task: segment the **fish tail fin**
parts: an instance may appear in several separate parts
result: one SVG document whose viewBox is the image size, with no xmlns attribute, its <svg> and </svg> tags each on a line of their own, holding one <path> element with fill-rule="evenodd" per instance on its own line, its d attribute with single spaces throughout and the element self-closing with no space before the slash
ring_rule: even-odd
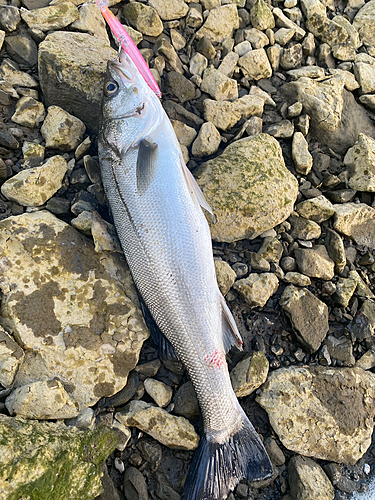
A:
<svg viewBox="0 0 375 500">
<path fill-rule="evenodd" d="M 265 449 L 258 435 L 246 415 L 241 408 L 242 418 L 242 428 L 226 438 L 224 442 L 215 442 L 206 435 L 202 436 L 197 450 L 193 458 L 185 483 L 181 500 L 224 500 L 242 478 L 250 481 L 265 480 L 273 475 L 273 467 Z"/>
</svg>

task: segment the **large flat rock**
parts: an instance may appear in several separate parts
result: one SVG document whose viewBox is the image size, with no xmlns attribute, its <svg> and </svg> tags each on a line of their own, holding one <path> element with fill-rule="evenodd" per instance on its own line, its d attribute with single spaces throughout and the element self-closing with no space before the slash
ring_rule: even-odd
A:
<svg viewBox="0 0 375 500">
<path fill-rule="evenodd" d="M 109 396 L 117 392 L 126 384 L 128 373 L 137 363 L 141 346 L 148 335 L 138 304 L 135 290 L 128 269 L 122 256 L 114 253 L 95 254 L 92 242 L 71 226 L 63 222 L 47 211 L 40 211 L 9 218 L 0 223 L 0 289 L 4 296 L 1 305 L 1 315 L 5 326 L 25 351 L 25 358 L 15 378 L 14 388 L 23 387 L 38 381 L 59 380 L 78 409 L 95 404 L 102 396 Z M 38 405 L 43 405 L 43 398 L 37 397 Z M 44 418 L 54 418 L 49 411 Z M 48 406 L 48 394 L 46 394 L 46 406 Z"/>
</svg>

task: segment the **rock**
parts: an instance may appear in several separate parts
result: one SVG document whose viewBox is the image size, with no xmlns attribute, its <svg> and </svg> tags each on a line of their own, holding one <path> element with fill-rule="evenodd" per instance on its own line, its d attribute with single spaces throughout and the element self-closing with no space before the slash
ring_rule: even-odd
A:
<svg viewBox="0 0 375 500">
<path fill-rule="evenodd" d="M 245 255 L 248 260 L 251 267 L 251 269 L 266 272 L 270 271 L 270 263 L 257 253 L 253 252 L 246 252 Z"/>
<path fill-rule="evenodd" d="M 258 254 L 268 262 L 274 262 L 278 263 L 280 260 L 283 252 L 283 248 L 281 243 L 277 238 L 270 236 L 264 237 L 263 243 L 259 250 L 258 249 Z"/>
<path fill-rule="evenodd" d="M 196 44 L 196 50 L 209 60 L 213 59 L 216 55 L 216 51 L 211 41 L 208 36 L 203 36 Z"/>
<path fill-rule="evenodd" d="M 178 415 L 182 416 L 190 420 L 198 418 L 200 414 L 199 406 L 195 391 L 191 381 L 188 381 L 179 388 L 176 392 L 173 400 L 174 404 L 174 412 Z"/>
<path fill-rule="evenodd" d="M 262 115 L 265 102 L 264 98 L 258 95 L 244 95 L 233 103 L 233 109 L 241 113 L 241 117 L 247 120 L 254 115 L 258 116 Z"/>
<path fill-rule="evenodd" d="M 265 46 L 269 44 L 269 39 L 266 34 L 259 30 L 254 28 L 249 28 L 244 31 L 245 39 L 250 42 L 253 49 L 261 49 L 265 47 Z M 246 53 L 248 52 L 247 50 Z"/>
<path fill-rule="evenodd" d="M 32 10 L 25 10 L 21 12 L 22 20 L 27 24 L 29 28 L 44 31 L 48 31 L 59 30 L 67 26 L 79 18 L 79 13 L 77 7 L 71 1 L 65 1 L 58 4 L 48 6 L 43 8 Z"/>
<path fill-rule="evenodd" d="M 190 146 L 196 137 L 197 133 L 195 129 L 178 120 L 172 120 L 171 121 L 173 128 L 175 132 L 180 145 Z"/>
<path fill-rule="evenodd" d="M 333 226 L 335 230 L 345 235 L 353 238 L 357 244 L 363 245 L 373 249 L 375 248 L 375 209 L 363 203 L 346 203 L 342 204 L 334 205 L 335 211 Z"/>
<path fill-rule="evenodd" d="M 279 28 L 275 33 L 275 42 L 282 46 L 286 45 L 293 37 L 295 33 L 295 29 L 285 28 Z"/>
<path fill-rule="evenodd" d="M 218 101 L 222 101 L 227 100 L 232 101 L 238 99 L 238 93 L 237 84 L 236 80 L 231 79 L 227 77 L 219 71 L 211 67 L 204 70 L 202 82 L 200 86 L 201 90 L 211 95 L 212 98 Z"/>
<path fill-rule="evenodd" d="M 256 136 L 237 141 L 226 148 L 222 154 L 214 159 L 210 160 L 203 165 L 199 174 L 198 183 L 217 218 L 217 224 L 211 224 L 212 237 L 216 241 L 225 241 L 230 242 L 245 238 L 253 238 L 280 223 L 289 216 L 297 195 L 298 187 L 296 180 L 285 167 L 280 147 L 276 140 L 266 134 Z M 228 189 L 218 191 L 218 186 L 222 186 L 224 182 Z"/>
<path fill-rule="evenodd" d="M 325 280 L 331 280 L 334 275 L 334 263 L 329 256 L 326 247 L 323 245 L 316 245 L 311 248 L 297 248 L 294 253 L 299 271 L 303 274 L 310 277 L 319 278 Z"/>
<path fill-rule="evenodd" d="M 337 339 L 334 335 L 329 335 L 325 341 L 325 345 L 327 346 L 330 357 L 339 361 L 345 366 L 355 366 L 355 359 L 353 355 L 353 345 L 352 341 L 348 338 L 343 336 Z"/>
<path fill-rule="evenodd" d="M 363 456 L 370 444 L 373 427 L 373 418 L 375 410 L 374 399 L 374 374 L 355 368 L 334 368 L 315 366 L 313 367 L 298 367 L 282 368 L 271 373 L 262 388 L 262 394 L 257 397 L 257 402 L 267 411 L 273 428 L 286 448 L 304 455 L 345 464 L 353 465 Z"/>
<path fill-rule="evenodd" d="M 269 436 L 267 437 L 266 437 L 264 441 L 264 445 L 269 456 L 271 460 L 274 465 L 279 466 L 283 465 L 285 462 L 285 458 L 284 454 L 277 443 L 275 439 Z"/>
<path fill-rule="evenodd" d="M 0 481 L 0 489 L 6 498 L 21 498 L 27 490 L 35 498 L 55 500 L 62 498 L 66 500 L 85 500 L 96 497 L 103 490 L 100 479 L 102 475 L 101 468 L 102 463 L 116 447 L 116 434 L 104 426 L 94 431 L 86 430 L 80 430 L 75 427 L 67 427 L 59 423 L 40 423 L 36 421 L 21 420 L 0 414 L 0 439 L 3 444 L 2 463 L 2 473 Z"/>
<path fill-rule="evenodd" d="M 316 297 L 307 289 L 303 289 L 290 285 L 284 291 L 280 298 L 280 306 L 285 312 L 290 319 L 292 325 L 295 331 L 297 339 L 306 350 L 311 353 L 318 350 L 327 333 L 329 328 L 328 323 L 328 309 L 325 303 L 321 301 Z"/>
<path fill-rule="evenodd" d="M 207 37 L 212 42 L 222 43 L 226 39 L 232 37 L 233 31 L 239 27 L 239 18 L 236 5 L 232 4 L 222 5 L 210 10 L 207 18 L 203 25 L 196 33 L 197 38 Z"/>
<path fill-rule="evenodd" d="M 369 300 L 365 300 L 363 303 L 361 308 L 352 321 L 349 323 L 348 328 L 353 338 L 361 340 L 372 337 L 375 332 L 375 303 Z"/>
<path fill-rule="evenodd" d="M 23 361 L 24 355 L 24 351 L 5 331 L 1 326 L 0 329 L 0 383 L 3 387 L 7 388 L 12 386 L 14 381 L 15 376 L 20 365 Z"/>
<path fill-rule="evenodd" d="M 269 368 L 269 363 L 264 353 L 260 352 L 254 352 L 240 361 L 233 369 L 230 373 L 230 377 L 233 389 L 237 397 L 244 397 L 249 395 L 261 386 L 266 381 Z"/>
<path fill-rule="evenodd" d="M 122 253 L 121 245 L 120 245 L 115 228 L 113 225 L 107 222 L 100 217 L 97 212 L 93 211 L 91 217 L 91 232 L 94 242 L 95 248 L 95 252 L 107 252 L 105 251 Z"/>
<path fill-rule="evenodd" d="M 262 133 L 263 122 L 262 119 L 256 116 L 253 116 L 247 121 L 246 132 L 248 136 L 252 136 L 257 135 Z"/>
<path fill-rule="evenodd" d="M 83 212 L 79 213 L 77 217 L 71 220 L 71 224 L 73 227 L 87 236 L 91 236 L 92 220 L 92 212 L 88 211 L 81 211 Z"/>
<path fill-rule="evenodd" d="M 27 169 L 20 172 L 5 182 L 1 187 L 2 194 L 8 199 L 16 202 L 23 206 L 30 206 L 37 207 L 42 205 L 50 198 L 61 188 L 63 179 L 68 169 L 68 165 L 65 159 L 61 156 L 56 156 L 49 158 L 42 166 Z"/>
<path fill-rule="evenodd" d="M 214 124 L 210 122 L 205 122 L 202 126 L 197 137 L 192 146 L 192 155 L 199 157 L 208 156 L 214 154 L 218 149 L 220 145 L 221 139 L 220 133 L 219 133 Z"/>
<path fill-rule="evenodd" d="M 167 74 L 166 81 L 165 79 L 167 89 L 174 95 L 178 98 L 181 103 L 183 103 L 194 98 L 195 96 L 195 88 L 194 84 L 181 74 L 175 71 L 171 71 Z"/>
<path fill-rule="evenodd" d="M 205 122 L 195 114 L 188 111 L 181 105 L 170 100 L 168 100 L 163 103 L 163 106 L 168 115 L 171 120 L 178 120 L 182 121 L 191 127 L 197 127 L 202 125 Z"/>
<path fill-rule="evenodd" d="M 308 287 L 307 286 L 311 285 L 311 280 L 306 276 L 297 272 L 287 272 L 284 277 L 284 279 L 286 282 L 296 286 Z"/>
<path fill-rule="evenodd" d="M 311 125 L 310 130 L 314 138 L 323 145 L 327 145 L 340 154 L 346 152 L 348 148 L 352 146 L 357 139 L 360 131 L 370 137 L 375 137 L 375 127 L 369 120 L 364 110 L 354 99 L 353 95 L 344 89 L 345 81 L 341 76 L 335 76 L 328 80 L 319 81 L 308 78 L 300 78 L 296 81 L 285 84 L 281 89 L 281 94 L 290 104 L 298 101 L 302 102 L 304 111 L 311 117 Z"/>
<path fill-rule="evenodd" d="M 374 82 L 375 74 L 375 68 L 373 65 L 367 64 L 363 62 L 357 62 L 354 66 L 354 74 L 356 79 L 361 87 L 361 91 L 363 94 L 375 92 L 375 86 Z"/>
<path fill-rule="evenodd" d="M 277 138 L 290 138 L 293 136 L 294 132 L 294 126 L 292 122 L 288 120 L 282 120 L 272 125 L 267 128 L 267 133 Z"/>
<path fill-rule="evenodd" d="M 62 151 L 69 151 L 75 149 L 82 140 L 86 128 L 83 122 L 78 118 L 71 115 L 58 106 L 49 106 L 47 110 L 47 115 L 41 128 L 41 133 L 46 143 L 46 148 L 56 148 Z"/>
<path fill-rule="evenodd" d="M 6 148 L 10 149 L 15 150 L 19 148 L 19 143 L 11 133 L 6 130 L 0 130 L 0 145 Z"/>
<path fill-rule="evenodd" d="M 154 360 L 140 364 L 135 367 L 135 371 L 147 377 L 152 377 L 156 375 L 161 365 L 161 363 L 160 359 L 156 358 Z"/>
<path fill-rule="evenodd" d="M 185 16 L 189 9 L 187 5 L 184 1 L 180 0 L 167 0 L 169 1 L 161 0 L 150 0 L 149 3 L 156 11 L 162 20 L 168 21 L 169 20 L 179 19 Z"/>
<path fill-rule="evenodd" d="M 157 442 L 153 440 L 148 438 L 144 438 L 137 442 L 137 447 L 141 454 L 143 459 L 147 461 L 149 464 L 151 471 L 154 472 L 158 469 L 161 463 L 163 456 L 162 451 L 162 447 Z"/>
<path fill-rule="evenodd" d="M 359 191 L 371 192 L 375 192 L 375 140 L 363 134 L 359 134 L 358 142 L 353 147 L 349 149 L 345 156 L 344 161 L 345 166 L 348 168 L 350 177 L 349 182 L 350 187 Z"/>
<path fill-rule="evenodd" d="M 160 474 L 157 474 L 156 479 L 156 485 L 155 492 L 156 494 L 160 500 L 180 500 L 180 496 L 177 492 L 173 490 L 166 478 Z"/>
<path fill-rule="evenodd" d="M 163 29 L 163 24 L 156 10 L 148 5 L 145 5 L 139 2 L 132 2 L 123 6 L 123 14 L 131 26 L 140 32 L 145 35 L 156 37 L 162 33 Z"/>
<path fill-rule="evenodd" d="M 162 382 L 151 378 L 147 378 L 144 382 L 144 386 L 146 391 L 152 398 L 158 406 L 162 407 L 166 407 L 170 402 L 172 398 L 173 393 L 172 388 L 168 386 Z"/>
<path fill-rule="evenodd" d="M 244 56 L 240 57 L 238 61 L 238 65 L 244 70 L 244 74 L 249 78 L 254 80 L 258 80 L 271 77 L 272 75 L 272 69 L 265 50 L 262 48 L 247 52 Z"/>
<path fill-rule="evenodd" d="M 251 23 L 253 27 L 258 29 L 264 31 L 268 29 L 273 29 L 275 26 L 275 20 L 273 15 L 270 9 L 267 4 L 264 0 L 257 0 L 254 4 L 250 11 L 250 17 Z"/>
<path fill-rule="evenodd" d="M 34 88 L 38 86 L 38 84 L 33 77 L 26 73 L 19 70 L 12 61 L 6 59 L 1 63 L 0 70 L 0 78 L 4 80 L 6 84 L 12 87 L 14 86 L 23 87 Z M 17 92 L 15 96 L 14 94 L 11 96 L 18 98 Z"/>
<path fill-rule="evenodd" d="M 190 62 L 189 70 L 192 75 L 197 75 L 202 76 L 203 72 L 207 67 L 208 63 L 207 58 L 203 55 L 197 51 L 191 59 Z"/>
<path fill-rule="evenodd" d="M 272 295 L 277 291 L 279 283 L 275 274 L 271 273 L 265 273 L 259 274 L 251 273 L 248 277 L 237 281 L 236 282 L 233 287 L 239 293 L 246 303 L 253 307 L 263 307 Z"/>
<path fill-rule="evenodd" d="M 95 417 L 94 410 L 91 408 L 83 408 L 77 416 L 77 417 L 70 419 L 65 419 L 65 424 L 68 426 L 74 426 L 80 429 L 94 429 Z"/>
<path fill-rule="evenodd" d="M 346 258 L 344 245 L 341 237 L 334 231 L 328 228 L 327 229 L 327 234 L 325 242 L 330 258 L 335 262 L 335 273 L 341 274 L 346 264 Z"/>
<path fill-rule="evenodd" d="M 16 35 L 14 36 L 6 37 L 5 42 L 6 49 L 11 58 L 18 63 L 23 65 L 27 65 L 32 67 L 37 64 L 37 46 L 35 42 L 31 37 L 22 35 Z"/>
<path fill-rule="evenodd" d="M 372 350 L 370 350 L 365 352 L 365 353 L 362 357 L 358 359 L 355 366 L 364 370 L 369 370 L 375 367 L 375 352 Z"/>
<path fill-rule="evenodd" d="M 336 212 L 334 207 L 325 196 L 322 195 L 314 198 L 311 198 L 296 205 L 296 211 L 300 216 L 313 221 L 320 223 L 328 219 Z"/>
<path fill-rule="evenodd" d="M 333 500 L 335 495 L 334 489 L 329 479 L 323 470 L 314 460 L 301 456 L 293 456 L 288 465 L 289 481 L 292 498 L 295 500 Z"/>
<path fill-rule="evenodd" d="M 107 44 L 102 40 L 85 33 L 57 32 L 48 35 L 39 46 L 39 75 L 46 106 L 60 106 L 66 111 L 81 119 L 93 130 L 97 131 L 99 121 L 100 105 L 107 60 L 116 58 L 116 52 L 109 48 Z M 90 71 L 83 71 L 84 68 L 90 68 Z"/>
<path fill-rule="evenodd" d="M 216 276 L 219 288 L 221 292 L 224 296 L 229 292 L 234 283 L 236 278 L 236 274 L 235 272 L 228 263 L 222 260 L 215 260 L 214 262 L 215 266 Z"/>
<path fill-rule="evenodd" d="M 23 160 L 22 162 L 23 168 L 32 168 L 41 164 L 44 160 L 45 148 L 41 144 L 37 144 L 32 142 L 25 141 L 22 146 Z"/>
<path fill-rule="evenodd" d="M 197 3 L 192 3 L 190 5 L 188 13 L 186 17 L 186 25 L 191 28 L 199 28 L 203 23 L 202 6 Z"/>
<path fill-rule="evenodd" d="M 131 401 L 124 411 L 116 413 L 116 418 L 125 425 L 131 427 L 136 427 L 142 431 L 150 435 L 155 439 L 166 446 L 175 449 L 190 450 L 194 449 L 198 446 L 199 438 L 191 424 L 185 418 L 173 416 L 168 413 L 164 410 L 143 401 Z"/>
<path fill-rule="evenodd" d="M 234 52 L 240 57 L 244 55 L 252 49 L 251 43 L 247 40 L 244 41 L 238 44 L 234 47 Z"/>
<path fill-rule="evenodd" d="M 225 101 L 214 101 L 209 99 L 205 99 L 203 103 L 205 120 L 212 123 L 216 128 L 223 130 L 227 130 L 233 127 L 240 119 L 242 114 L 236 105 L 236 103 Z"/>
<path fill-rule="evenodd" d="M 371 0 L 364 5 L 360 8 L 353 21 L 353 26 L 358 32 L 362 43 L 373 47 L 374 42 L 375 32 L 375 1 Z"/>
<path fill-rule="evenodd" d="M 31 128 L 35 128 L 39 126 L 43 121 L 45 117 L 45 111 L 44 107 L 42 103 L 36 100 L 31 97 L 22 97 L 16 104 L 15 112 L 11 118 L 12 121 L 20 125 L 25 126 Z"/>
<path fill-rule="evenodd" d="M 280 8 L 274 8 L 272 12 L 275 18 L 276 22 L 276 26 L 281 27 L 289 28 L 291 29 L 295 29 L 295 36 L 296 40 L 300 40 L 304 38 L 306 34 L 306 33 L 302 28 L 292 21 L 284 14 Z"/>
<path fill-rule="evenodd" d="M 313 159 L 308 149 L 308 144 L 306 140 L 301 132 L 296 132 L 293 134 L 292 149 L 292 156 L 295 168 L 297 172 L 303 175 L 307 175 L 311 170 L 313 163 Z M 301 108 L 302 111 L 302 105 Z"/>
<path fill-rule="evenodd" d="M 267 48 L 267 55 L 273 71 L 277 72 L 279 70 L 281 54 L 282 54 L 282 49 L 280 45 L 276 44 L 272 46 Z"/>
<path fill-rule="evenodd" d="M 124 485 L 123 489 L 126 500 L 148 500 L 147 484 L 143 475 L 139 470 L 134 467 L 128 467 L 125 472 L 124 477 Z"/>
<path fill-rule="evenodd" d="M 15 31 L 18 27 L 21 20 L 19 10 L 17 7 L 10 5 L 0 5 L 0 27 L 8 33 Z"/>
<path fill-rule="evenodd" d="M 9 412 L 12 416 L 16 415 L 22 418 L 27 418 L 43 420 L 48 419 L 57 419 L 72 418 L 77 416 L 79 412 L 78 405 L 75 405 L 72 399 L 66 391 L 59 380 L 42 380 L 44 381 L 32 382 L 27 385 L 19 387 L 12 392 L 10 396 L 6 399 L 6 406 Z"/>
<path fill-rule="evenodd" d="M 303 57 L 302 48 L 301 44 L 297 43 L 288 48 L 284 48 L 281 55 L 280 62 L 281 67 L 286 70 L 290 70 L 297 67 L 301 65 Z"/>
<path fill-rule="evenodd" d="M 140 310 L 136 308 L 137 298 L 129 272 L 121 256 L 114 253 L 96 254 L 90 241 L 70 226 L 46 211 L 39 211 L 5 219 L 0 224 L 1 272 L 0 285 L 3 296 L 2 305 L 2 315 L 5 326 L 10 329 L 26 351 L 25 358 L 15 377 L 15 388 L 26 386 L 35 381 L 45 382 L 52 379 L 59 380 L 78 409 L 94 405 L 102 396 L 109 396 L 117 392 L 125 385 L 129 371 L 136 365 L 142 343 L 148 335 Z M 28 272 L 25 280 L 25 268 Z"/>
<path fill-rule="evenodd" d="M 344 278 L 340 277 L 336 284 L 336 291 L 334 297 L 335 302 L 343 307 L 347 307 L 351 298 L 356 290 L 357 284 L 353 279 Z"/>
<path fill-rule="evenodd" d="M 349 273 L 348 277 L 354 280 L 357 284 L 356 293 L 359 297 L 366 298 L 375 299 L 375 296 L 367 285 L 356 270 L 350 270 Z M 350 260 L 349 256 L 348 255 L 348 260 Z"/>
<path fill-rule="evenodd" d="M 87 3 L 80 6 L 79 11 L 79 18 L 70 25 L 70 29 L 79 31 L 84 32 L 99 38 L 103 39 L 103 41 L 109 45 L 109 41 L 106 29 L 106 24 L 104 19 L 96 5 Z"/>
</svg>

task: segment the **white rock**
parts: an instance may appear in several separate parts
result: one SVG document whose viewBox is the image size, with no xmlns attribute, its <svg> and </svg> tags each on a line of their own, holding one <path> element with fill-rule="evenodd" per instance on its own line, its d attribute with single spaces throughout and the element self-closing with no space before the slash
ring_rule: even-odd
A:
<svg viewBox="0 0 375 500">
<path fill-rule="evenodd" d="M 159 407 L 166 407 L 170 403 L 173 393 L 172 388 L 168 386 L 162 382 L 151 378 L 144 379 L 144 386 L 147 393 L 149 394 Z"/>
<path fill-rule="evenodd" d="M 354 239 L 358 244 L 367 246 L 372 249 L 375 249 L 375 209 L 363 203 L 346 203 L 334 205 L 335 211 L 333 226 L 339 232 Z"/>
<path fill-rule="evenodd" d="M 69 151 L 75 149 L 82 141 L 86 128 L 83 122 L 79 119 L 68 113 L 58 106 L 48 106 L 47 115 L 41 128 L 41 133 L 46 143 L 46 148 L 56 148 L 62 151 Z"/>
<path fill-rule="evenodd" d="M 218 149 L 220 145 L 221 139 L 220 134 L 214 124 L 210 122 L 205 122 L 202 126 L 192 146 L 192 155 L 199 157 L 208 156 L 214 154 Z"/>
<path fill-rule="evenodd" d="M 271 273 L 266 273 L 258 274 L 252 273 L 246 278 L 236 281 L 233 287 L 251 307 L 256 307 L 258 306 L 263 307 L 271 296 L 277 291 L 279 283 L 275 274 Z"/>
<path fill-rule="evenodd" d="M 354 146 L 348 150 L 344 158 L 344 163 L 348 169 L 350 177 L 349 182 L 349 186 L 353 189 L 360 191 L 371 192 L 375 192 L 375 140 L 363 134 L 359 134 L 358 140 Z"/>
</svg>

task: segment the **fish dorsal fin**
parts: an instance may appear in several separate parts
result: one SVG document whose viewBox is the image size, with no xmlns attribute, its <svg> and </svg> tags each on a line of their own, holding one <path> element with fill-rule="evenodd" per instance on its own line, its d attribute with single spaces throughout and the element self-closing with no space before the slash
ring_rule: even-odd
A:
<svg viewBox="0 0 375 500">
<path fill-rule="evenodd" d="M 223 328 L 223 339 L 225 351 L 227 353 L 234 344 L 239 350 L 242 350 L 243 342 L 232 314 L 223 296 L 220 293 L 220 300 L 222 312 Z"/>
<path fill-rule="evenodd" d="M 200 206 L 206 210 L 212 215 L 213 215 L 212 209 L 206 200 L 202 192 L 193 175 L 187 167 L 183 159 L 180 156 L 180 160 L 185 179 L 188 186 L 190 192 L 193 198 Z"/>
<path fill-rule="evenodd" d="M 156 164 L 156 154 L 158 146 L 155 142 L 148 141 L 147 139 L 142 139 L 139 144 L 136 173 L 137 181 L 137 192 L 141 195 L 146 191 L 154 175 Z"/>
</svg>

